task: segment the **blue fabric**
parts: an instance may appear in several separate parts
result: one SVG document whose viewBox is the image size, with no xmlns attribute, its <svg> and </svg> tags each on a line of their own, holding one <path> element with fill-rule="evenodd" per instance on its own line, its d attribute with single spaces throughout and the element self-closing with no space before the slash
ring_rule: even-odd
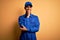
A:
<svg viewBox="0 0 60 40">
<path fill-rule="evenodd" d="M 27 2 L 26 1 L 25 6 L 32 6 L 32 3 L 31 2 Z"/>
<path fill-rule="evenodd" d="M 23 25 L 29 30 L 25 31 L 22 31 L 20 38 L 20 40 L 37 40 L 36 36 L 36 32 L 40 31 L 39 30 L 40 23 L 38 17 L 38 16 L 32 14 L 31 13 L 29 18 L 26 18 L 26 14 L 25 14 L 21 16 L 20 16 L 18 20 L 18 22 L 21 28 L 21 25 Z"/>
</svg>

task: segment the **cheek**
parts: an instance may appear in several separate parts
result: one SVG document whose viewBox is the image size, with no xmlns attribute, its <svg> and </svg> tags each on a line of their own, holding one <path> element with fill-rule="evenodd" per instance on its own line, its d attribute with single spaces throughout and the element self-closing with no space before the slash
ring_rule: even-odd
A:
<svg viewBox="0 0 60 40">
<path fill-rule="evenodd" d="M 29 9 L 32 10 L 32 8 Z"/>
</svg>

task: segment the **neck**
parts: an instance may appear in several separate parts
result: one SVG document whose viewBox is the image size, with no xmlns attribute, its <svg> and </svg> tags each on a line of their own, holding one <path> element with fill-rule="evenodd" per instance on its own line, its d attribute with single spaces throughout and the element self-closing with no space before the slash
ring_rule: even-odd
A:
<svg viewBox="0 0 60 40">
<path fill-rule="evenodd" d="M 26 17 L 29 18 L 29 17 L 31 13 L 32 12 L 27 12 L 26 10 Z"/>
</svg>

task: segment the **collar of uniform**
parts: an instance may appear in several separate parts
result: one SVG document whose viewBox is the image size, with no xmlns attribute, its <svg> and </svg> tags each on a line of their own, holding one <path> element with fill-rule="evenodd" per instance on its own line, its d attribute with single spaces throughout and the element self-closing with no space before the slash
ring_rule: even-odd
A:
<svg viewBox="0 0 60 40">
<path fill-rule="evenodd" d="M 29 17 L 33 17 L 32 16 L 31 12 Z M 25 19 L 26 18 L 26 14 L 24 14 Z"/>
</svg>

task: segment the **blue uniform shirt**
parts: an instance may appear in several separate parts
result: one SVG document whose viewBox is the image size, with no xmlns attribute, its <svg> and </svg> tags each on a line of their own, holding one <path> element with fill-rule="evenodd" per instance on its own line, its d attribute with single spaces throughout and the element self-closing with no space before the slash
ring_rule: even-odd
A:
<svg viewBox="0 0 60 40">
<path fill-rule="evenodd" d="M 21 28 L 21 25 L 23 25 L 29 30 L 25 31 L 22 31 L 20 38 L 20 40 L 37 40 L 36 37 L 36 32 L 39 31 L 40 22 L 39 21 L 38 16 L 31 14 L 30 15 L 28 19 L 26 16 L 26 14 L 25 14 L 21 16 L 19 16 L 18 21 L 18 22 Z"/>
</svg>

